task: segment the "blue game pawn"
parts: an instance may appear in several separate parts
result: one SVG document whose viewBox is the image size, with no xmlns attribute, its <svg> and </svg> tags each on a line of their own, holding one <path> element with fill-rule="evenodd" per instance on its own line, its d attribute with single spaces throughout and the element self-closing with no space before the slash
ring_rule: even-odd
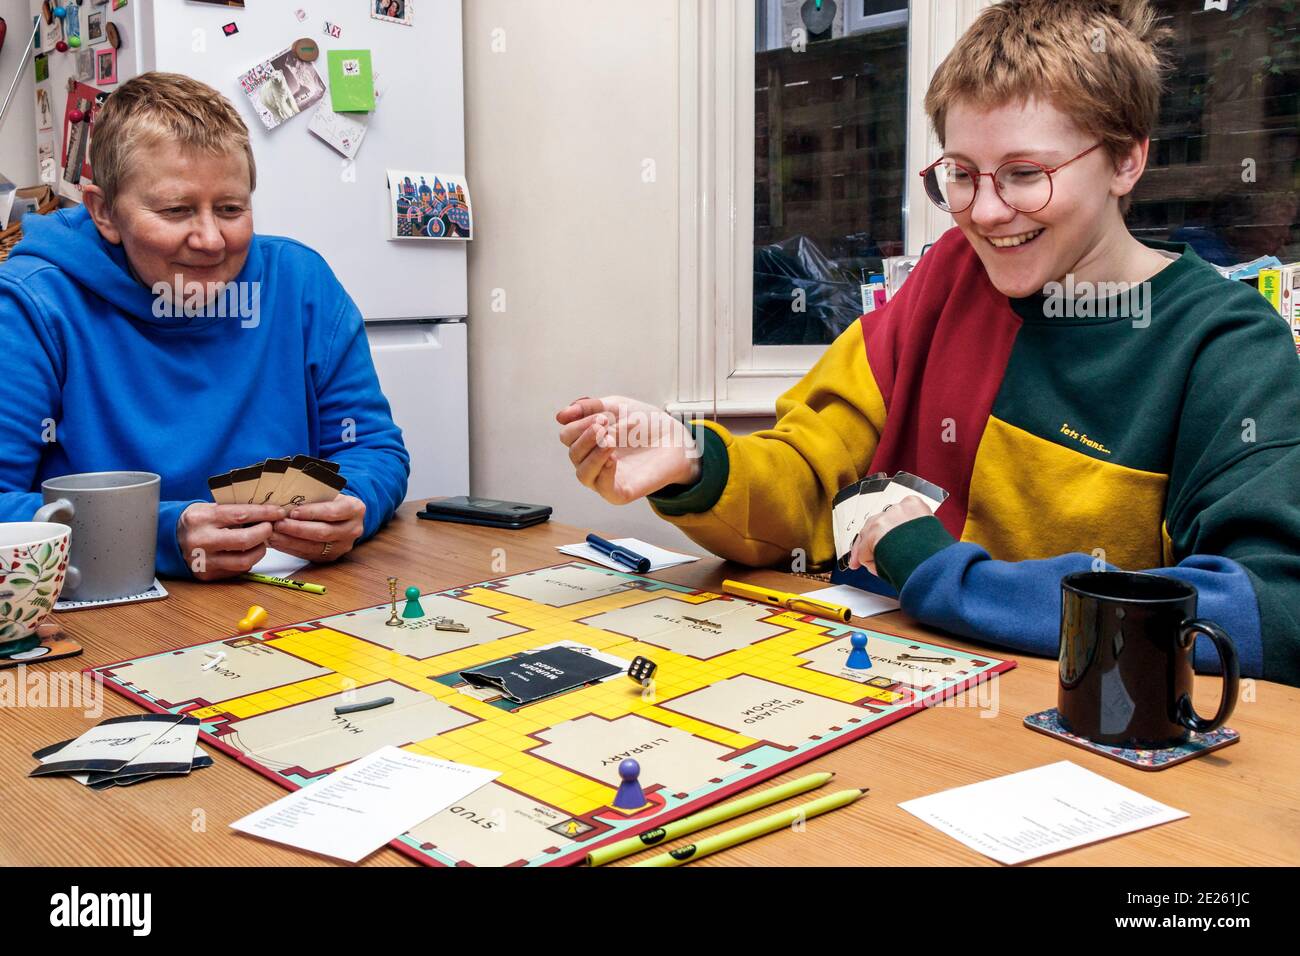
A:
<svg viewBox="0 0 1300 956">
<path fill-rule="evenodd" d="M 402 618 L 420 618 L 425 615 L 419 600 L 420 594 L 418 587 L 412 586 L 407 588 L 405 592 L 406 600 L 406 604 L 402 614 Z"/>
<path fill-rule="evenodd" d="M 644 793 L 638 781 L 640 770 L 638 761 L 629 758 L 621 762 L 618 769 L 622 782 L 619 787 L 613 803 L 614 807 L 627 810 L 638 810 L 646 804 Z"/>
<path fill-rule="evenodd" d="M 872 668 L 872 662 L 866 650 L 868 639 L 866 633 L 856 632 L 850 638 L 851 649 L 848 655 L 847 667 L 851 669 L 868 669 Z"/>
</svg>

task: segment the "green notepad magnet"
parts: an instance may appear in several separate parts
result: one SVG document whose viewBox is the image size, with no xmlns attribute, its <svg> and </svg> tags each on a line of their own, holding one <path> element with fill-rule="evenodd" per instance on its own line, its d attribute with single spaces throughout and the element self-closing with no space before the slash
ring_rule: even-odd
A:
<svg viewBox="0 0 1300 956">
<path fill-rule="evenodd" d="M 375 107 L 374 85 L 370 50 L 329 50 L 328 55 L 328 72 L 332 107 L 335 112 L 372 112 Z"/>
</svg>

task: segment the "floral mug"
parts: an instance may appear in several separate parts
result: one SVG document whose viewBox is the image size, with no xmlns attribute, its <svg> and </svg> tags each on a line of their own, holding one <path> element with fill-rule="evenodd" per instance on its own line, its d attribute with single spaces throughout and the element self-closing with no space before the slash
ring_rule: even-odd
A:
<svg viewBox="0 0 1300 956">
<path fill-rule="evenodd" d="M 75 580 L 77 573 L 68 563 L 71 528 L 64 524 L 40 522 L 0 523 L 0 658 L 31 649 L 41 642 L 36 629 L 50 614 L 67 580 Z"/>
</svg>

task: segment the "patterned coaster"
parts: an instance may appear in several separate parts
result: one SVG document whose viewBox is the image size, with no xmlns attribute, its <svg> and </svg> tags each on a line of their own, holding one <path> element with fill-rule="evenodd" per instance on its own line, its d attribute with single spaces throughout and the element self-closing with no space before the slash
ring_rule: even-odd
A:
<svg viewBox="0 0 1300 956">
<path fill-rule="evenodd" d="M 54 605 L 54 611 L 63 612 L 164 599 L 169 596 L 168 592 L 156 577 L 153 584 L 142 593 L 118 598 L 78 601 L 61 599 Z"/>
<path fill-rule="evenodd" d="M 1098 744 L 1066 731 L 1062 725 L 1056 707 L 1024 717 L 1024 724 L 1031 729 L 1105 756 L 1141 770 L 1158 771 L 1235 743 L 1240 739 L 1240 733 L 1226 726 L 1206 735 L 1192 732 L 1186 744 L 1170 748 L 1145 750 Z"/>
<path fill-rule="evenodd" d="M 0 653 L 0 669 L 15 667 L 21 664 L 28 664 L 79 655 L 83 649 L 79 643 L 62 634 L 44 640 L 31 649 L 14 653 Z"/>
</svg>

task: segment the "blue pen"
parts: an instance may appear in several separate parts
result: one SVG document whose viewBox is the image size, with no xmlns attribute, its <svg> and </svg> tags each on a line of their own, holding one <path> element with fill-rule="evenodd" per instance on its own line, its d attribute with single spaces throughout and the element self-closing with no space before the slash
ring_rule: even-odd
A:
<svg viewBox="0 0 1300 956">
<path fill-rule="evenodd" d="M 621 547 L 594 534 L 588 534 L 587 543 L 616 562 L 621 564 L 639 573 L 644 573 L 649 571 L 651 567 L 651 560 L 625 548 Z"/>
</svg>

